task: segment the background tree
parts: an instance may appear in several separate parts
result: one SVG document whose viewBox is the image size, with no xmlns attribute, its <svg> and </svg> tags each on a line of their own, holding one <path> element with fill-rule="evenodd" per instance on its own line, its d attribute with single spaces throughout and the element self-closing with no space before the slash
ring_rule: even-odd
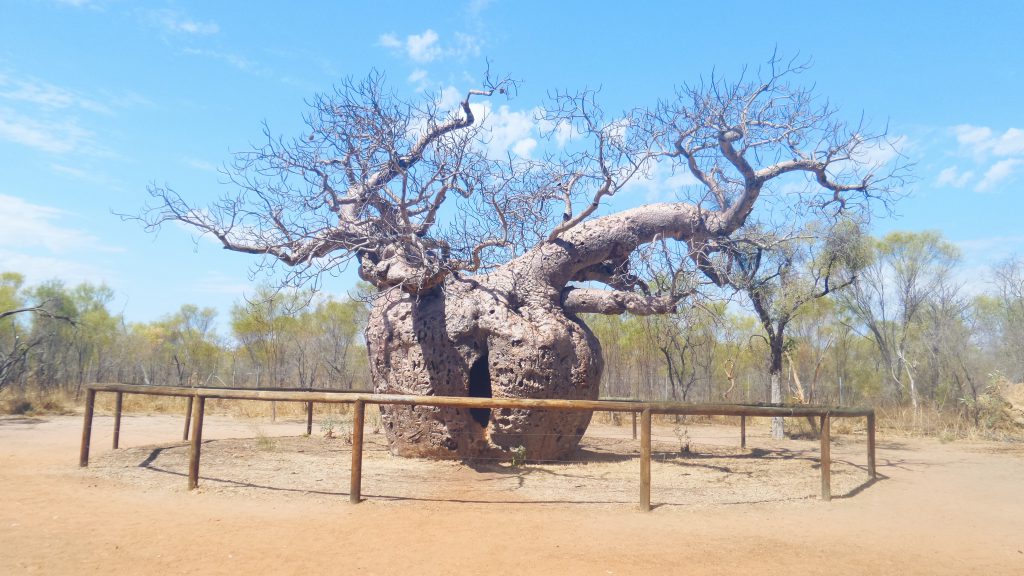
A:
<svg viewBox="0 0 1024 576">
<path fill-rule="evenodd" d="M 310 316 L 313 330 L 309 332 L 316 345 L 318 360 L 323 369 L 322 382 L 330 382 L 336 387 L 343 389 L 352 389 L 359 379 L 361 372 L 360 367 L 365 365 L 365 352 L 360 349 L 358 355 L 356 352 L 361 339 L 360 328 L 365 326 L 367 311 L 364 303 L 358 300 L 337 301 L 331 298 L 318 303 Z M 310 379 L 310 386 L 315 385 L 314 381 Z"/>
<path fill-rule="evenodd" d="M 765 233 L 755 230 L 718 248 L 714 260 L 709 259 L 702 269 L 716 284 L 738 288 L 748 300 L 761 324 L 768 346 L 770 403 L 783 403 L 781 380 L 784 356 L 792 352 L 787 348 L 786 329 L 790 323 L 810 302 L 824 297 L 853 283 L 866 258 L 860 227 L 853 221 L 841 220 L 830 226 L 823 226 L 821 222 L 809 222 L 802 230 L 786 231 L 787 236 L 779 238 L 777 233 Z M 771 437 L 781 439 L 784 433 L 783 417 L 773 417 Z M 802 388 L 796 399 L 801 402 L 807 402 Z"/>
<path fill-rule="evenodd" d="M 248 354 L 255 370 L 256 387 L 287 387 L 289 378 L 287 367 L 294 342 L 293 338 L 298 336 L 298 315 L 308 303 L 311 295 L 300 292 L 279 291 L 267 286 L 261 286 L 244 303 L 233 306 L 231 313 L 231 328 L 236 339 Z"/>
<path fill-rule="evenodd" d="M 983 296 L 976 301 L 975 305 L 981 317 L 985 319 L 984 325 L 991 329 L 984 347 L 994 353 L 992 361 L 1012 382 L 1024 381 L 1024 260 L 1018 255 L 997 263 L 992 267 L 991 276 L 992 294 Z"/>
<path fill-rule="evenodd" d="M 660 395 L 676 401 L 691 401 L 698 391 L 704 392 L 705 399 L 711 396 L 713 361 L 716 344 L 715 335 L 712 324 L 719 321 L 718 315 L 722 310 L 709 310 L 706 305 L 695 305 L 677 313 L 644 317 L 644 328 L 649 344 L 657 351 L 667 379 L 667 394 Z"/>
<path fill-rule="evenodd" d="M 513 92 L 515 82 L 487 79 L 480 90 L 470 90 L 454 110 L 442 110 L 436 97 L 408 103 L 386 89 L 379 74 L 314 99 L 305 133 L 290 141 L 268 136 L 265 146 L 237 156 L 230 173 L 238 192 L 199 210 L 166 186 L 149 189 L 157 203 L 141 216 L 152 229 L 167 221 L 181 222 L 216 238 L 229 250 L 264 256 L 260 265 L 286 264 L 290 281 L 308 281 L 355 258 L 362 278 L 378 288 L 366 330 L 372 376 L 377 392 L 482 396 L 596 398 L 604 362 L 598 342 L 579 314 L 664 314 L 695 289 L 696 273 L 724 240 L 748 224 L 771 228 L 782 213 L 788 222 L 866 211 L 873 200 L 889 201 L 894 174 L 868 154 L 882 139 L 859 126 L 849 126 L 808 91 L 789 82 L 803 67 L 773 60 L 760 73 L 731 82 L 715 77 L 681 89 L 654 108 L 607 116 L 591 91 L 556 94 L 539 118 L 552 132 L 576 136 L 562 149 L 553 140 L 542 160 L 489 155 L 480 107 L 470 101 Z M 574 450 L 589 421 L 590 414 L 511 411 L 471 415 L 457 409 L 423 410 L 388 406 L 381 409 L 391 449 L 398 454 L 462 458 L 522 446 L 530 458 L 556 458 Z M 687 171 L 699 184 L 681 191 L 677 202 L 655 203 L 599 217 L 601 204 L 656 169 Z M 800 181 L 799 193 L 781 192 L 786 181 Z"/>
<path fill-rule="evenodd" d="M 221 350 L 214 327 L 217 311 L 211 308 L 203 308 L 190 304 L 184 304 L 177 312 L 161 322 L 166 345 L 175 370 L 177 385 L 182 386 L 211 385 L 211 381 L 215 382 L 221 359 Z"/>
<path fill-rule="evenodd" d="M 874 242 L 873 260 L 861 274 L 861 281 L 842 295 L 841 299 L 851 312 L 857 324 L 865 329 L 877 348 L 896 397 L 901 400 L 908 395 L 915 413 L 920 405 L 919 392 L 915 373 L 920 356 L 915 356 L 913 346 L 920 333 L 920 321 L 927 312 L 928 306 L 951 281 L 951 273 L 959 258 L 958 250 L 937 232 L 910 233 L 894 232 Z"/>
</svg>

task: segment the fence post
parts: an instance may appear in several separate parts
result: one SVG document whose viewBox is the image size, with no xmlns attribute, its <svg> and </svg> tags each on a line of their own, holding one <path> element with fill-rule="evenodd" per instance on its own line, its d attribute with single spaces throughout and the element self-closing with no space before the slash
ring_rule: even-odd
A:
<svg viewBox="0 0 1024 576">
<path fill-rule="evenodd" d="M 746 448 L 746 416 L 741 414 L 740 419 L 741 446 L 741 448 Z"/>
<path fill-rule="evenodd" d="M 637 412 L 631 412 L 632 426 L 632 439 L 635 440 L 637 439 Z"/>
<path fill-rule="evenodd" d="M 312 433 L 313 413 L 313 401 L 308 401 L 306 407 L 306 435 L 310 437 Z"/>
<path fill-rule="evenodd" d="M 876 440 L 875 436 L 876 428 L 876 422 L 873 410 L 867 417 L 867 432 L 868 436 L 867 441 L 868 474 L 870 479 L 876 479 Z"/>
<path fill-rule="evenodd" d="M 820 466 L 821 468 L 821 498 L 826 502 L 831 500 L 831 490 L 830 486 L 831 474 L 830 435 L 830 416 L 826 415 L 821 416 L 820 434 L 821 448 Z"/>
<path fill-rule="evenodd" d="M 354 402 L 353 412 L 352 457 L 350 483 L 350 502 L 356 504 L 360 502 L 361 498 L 361 473 L 363 440 L 364 418 L 365 407 L 363 401 L 358 400 Z"/>
<path fill-rule="evenodd" d="M 186 415 L 184 425 L 184 429 L 182 439 L 182 441 L 189 441 L 189 434 L 190 424 L 193 412 L 193 407 L 194 397 L 192 396 L 187 397 Z"/>
<path fill-rule="evenodd" d="M 85 402 L 85 406 L 79 465 L 87 468 L 89 456 L 94 408 L 96 391 L 88 387 Z"/>
<path fill-rule="evenodd" d="M 189 464 L 188 490 L 195 490 L 198 486 L 200 457 L 201 449 L 203 421 L 205 404 L 206 397 L 201 396 L 196 396 L 197 402 L 193 414 L 192 435 Z"/>
<path fill-rule="evenodd" d="M 119 441 L 121 422 L 123 403 L 123 392 L 116 392 L 115 397 L 114 422 L 113 438 L 112 445 L 113 449 L 119 449 Z"/>
<path fill-rule="evenodd" d="M 650 461 L 651 457 L 651 412 L 649 408 L 643 410 L 641 418 L 641 428 L 640 481 L 641 485 L 640 494 L 640 510 L 647 513 L 650 509 L 651 465 Z"/>
</svg>

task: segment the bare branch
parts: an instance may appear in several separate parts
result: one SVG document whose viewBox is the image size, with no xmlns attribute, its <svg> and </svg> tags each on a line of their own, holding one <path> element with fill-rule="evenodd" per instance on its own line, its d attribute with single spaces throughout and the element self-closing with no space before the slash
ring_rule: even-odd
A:
<svg viewBox="0 0 1024 576">
<path fill-rule="evenodd" d="M 614 315 L 626 313 L 637 315 L 655 315 L 675 312 L 676 305 L 683 295 L 673 297 L 665 296 L 645 296 L 632 292 L 603 290 L 573 287 L 568 287 L 562 291 L 561 305 L 565 311 L 572 314 L 589 313 L 607 314 Z"/>
</svg>

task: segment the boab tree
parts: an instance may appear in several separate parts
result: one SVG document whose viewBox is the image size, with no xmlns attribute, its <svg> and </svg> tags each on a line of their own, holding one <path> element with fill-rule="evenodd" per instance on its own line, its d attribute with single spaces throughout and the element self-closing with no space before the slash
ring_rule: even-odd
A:
<svg viewBox="0 0 1024 576">
<path fill-rule="evenodd" d="M 773 62 L 755 77 L 729 82 L 716 78 L 678 89 L 675 97 L 652 107 L 609 117 L 597 106 L 594 92 L 557 93 L 536 120 L 547 138 L 542 159 L 494 152 L 481 100 L 514 92 L 514 81 L 489 79 L 448 109 L 439 97 L 407 102 L 386 89 L 381 75 L 345 82 L 331 94 L 316 97 L 305 120 L 309 131 L 291 140 L 267 136 L 266 145 L 238 155 L 226 171 L 238 189 L 205 209 L 197 209 L 170 188 L 153 186 L 149 191 L 156 200 L 141 216 L 151 228 L 168 221 L 182 222 L 216 238 L 228 250 L 264 256 L 258 266 L 287 265 L 287 282 L 309 282 L 355 259 L 361 277 L 378 288 L 365 334 L 375 391 L 402 394 L 587 399 L 597 398 L 603 365 L 600 345 L 580 314 L 658 314 L 670 312 L 697 287 L 698 270 L 711 262 L 716 249 L 752 221 L 833 216 L 852 210 L 864 211 L 873 199 L 886 199 L 893 174 L 880 172 L 867 151 L 879 141 L 839 121 L 833 109 L 790 81 L 803 67 Z M 574 450 L 590 419 L 590 414 L 516 410 L 465 410 L 383 406 L 380 410 L 391 449 L 395 454 L 436 457 L 473 457 L 524 447 L 530 459 L 559 458 Z M 678 201 L 648 204 L 601 216 L 609 199 L 635 181 L 654 179 L 670 170 L 687 174 L 693 184 L 677 191 Z M 794 174 L 799 185 L 778 185 Z M 755 205 L 765 205 L 762 217 L 754 217 Z"/>
</svg>

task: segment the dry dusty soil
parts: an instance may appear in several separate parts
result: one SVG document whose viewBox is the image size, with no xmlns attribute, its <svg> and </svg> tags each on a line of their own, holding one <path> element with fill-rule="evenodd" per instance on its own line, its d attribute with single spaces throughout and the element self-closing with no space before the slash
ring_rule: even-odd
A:
<svg viewBox="0 0 1024 576">
<path fill-rule="evenodd" d="M 637 512 L 639 465 L 629 426 L 593 425 L 573 463 L 512 465 L 494 462 L 434 462 L 394 458 L 385 451 L 381 436 L 368 429 L 361 505 L 348 504 L 350 454 L 345 422 L 338 422 L 335 437 L 303 436 L 304 422 L 207 415 L 199 491 L 186 491 L 187 445 L 181 442 L 181 416 L 125 414 L 119 450 L 111 450 L 112 418 L 96 415 L 90 468 L 78 468 L 81 417 L 0 417 L 0 574 L 757 574 L 1024 574 L 1024 449 L 1021 445 L 879 437 L 878 481 L 866 481 L 864 430 L 839 427 L 833 443 L 833 501 L 819 501 L 818 444 L 811 440 L 769 441 L 765 428 L 750 428 L 748 448 L 740 450 L 736 426 L 655 424 L 651 513 Z"/>
</svg>

